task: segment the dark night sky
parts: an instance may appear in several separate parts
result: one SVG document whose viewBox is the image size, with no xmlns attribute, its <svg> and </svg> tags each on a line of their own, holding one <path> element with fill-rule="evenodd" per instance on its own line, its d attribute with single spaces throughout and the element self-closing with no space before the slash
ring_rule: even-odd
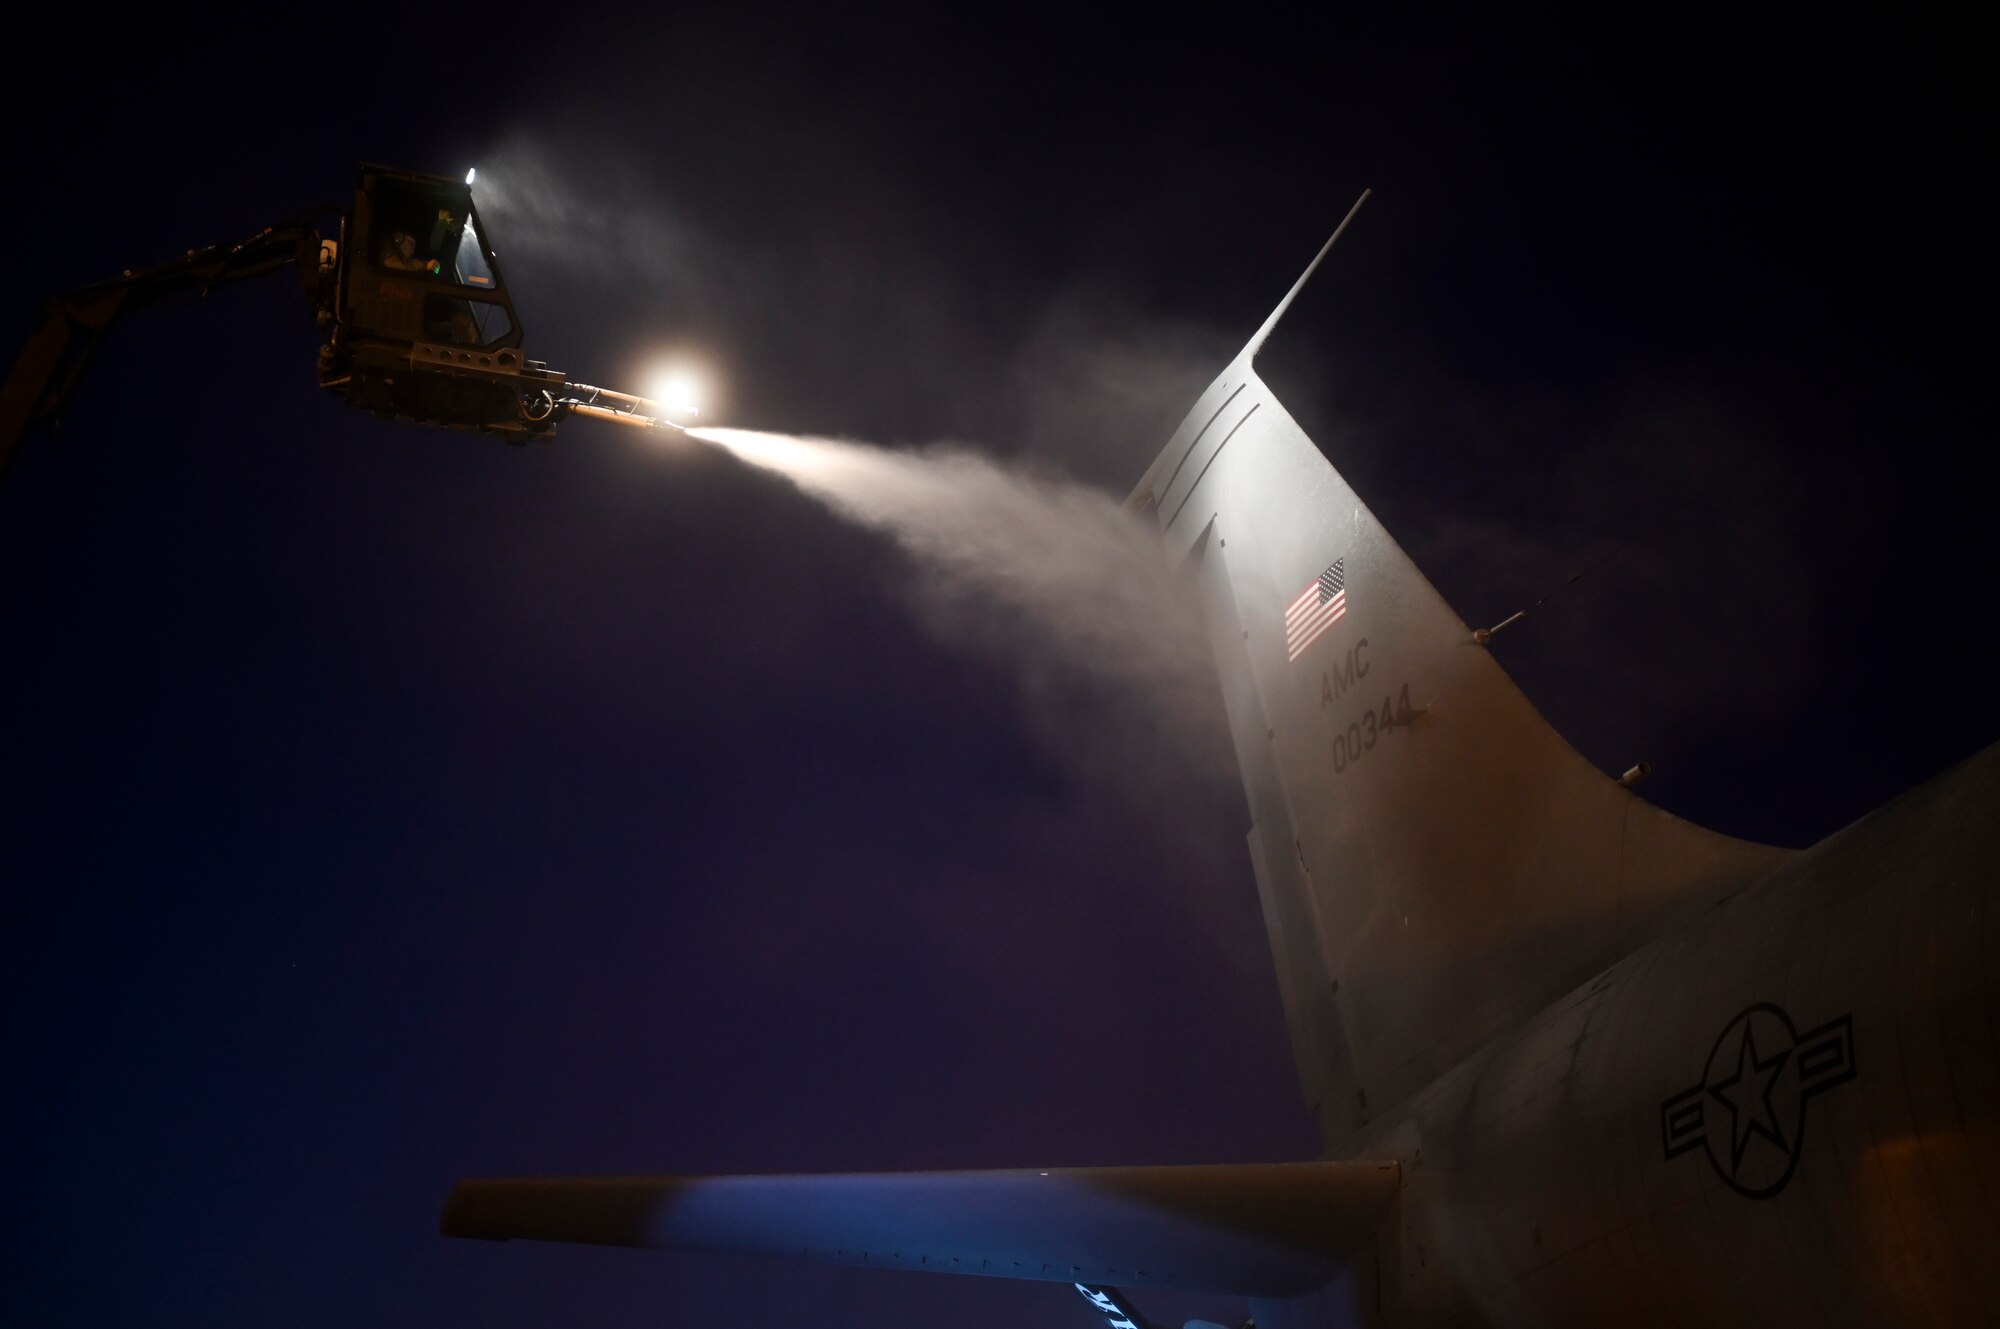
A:
<svg viewBox="0 0 2000 1329">
<path fill-rule="evenodd" d="M 1309 1154 L 1242 837 L 1246 817 L 1213 712 L 1175 717 L 982 631 L 895 548 L 730 459 L 580 422 L 534 450 L 375 421 L 315 392 L 303 301 L 273 280 L 123 325 L 93 368 L 60 445 L 31 446 L 0 491 L 0 835 L 12 1181 L 4 1238 L 7 1298 L 22 1323 L 1087 1325 L 1063 1287 L 437 1238 L 436 1209 L 457 1176 L 495 1172 L 760 1171 L 1285 1159 Z M 1971 36 L 1910 16 L 1803 28 L 1753 20 L 1356 13 L 902 18 L 888 13 L 459 8 L 248 16 L 47 14 L 21 30 L 16 57 L 43 65 L 0 92 L 11 125 L 0 334 L 20 336 L 41 297 L 344 198 L 357 159 L 453 173 L 473 164 L 534 354 L 587 381 L 636 386 L 662 351 L 693 347 L 714 367 L 722 422 L 912 445 L 949 441 L 1124 491 L 1361 190 L 1378 193 L 1266 353 L 1264 374 L 1468 621 L 1494 623 L 1588 564 L 1593 571 L 1494 647 L 1538 704 L 1602 768 L 1651 760 L 1650 798 L 1747 837 L 1805 845 L 2000 735 L 1983 634 L 1996 560 L 1987 465 L 1993 253 L 1981 207 L 1994 118 Z"/>
</svg>

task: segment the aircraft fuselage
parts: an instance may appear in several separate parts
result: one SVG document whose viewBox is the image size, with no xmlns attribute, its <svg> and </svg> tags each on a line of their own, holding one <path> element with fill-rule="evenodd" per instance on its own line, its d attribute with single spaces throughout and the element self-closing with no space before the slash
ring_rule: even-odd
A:
<svg viewBox="0 0 2000 1329">
<path fill-rule="evenodd" d="M 1979 1324 L 2000 1299 L 1993 1197 L 2000 1192 L 2000 1068 L 1993 1036 L 2000 986 L 1985 959 L 2000 950 L 2000 897 L 1992 871 L 2000 790 L 2000 748 L 1994 748 L 1844 831 L 1598 975 L 1345 1143 L 1336 1156 L 1402 1158 L 1402 1192 L 1379 1249 L 1380 1319 L 1393 1325 Z M 1356 1276 L 1348 1292 L 1372 1319 L 1373 1279 Z M 1284 1313 L 1267 1306 L 1257 1322 L 1280 1329 Z"/>
</svg>

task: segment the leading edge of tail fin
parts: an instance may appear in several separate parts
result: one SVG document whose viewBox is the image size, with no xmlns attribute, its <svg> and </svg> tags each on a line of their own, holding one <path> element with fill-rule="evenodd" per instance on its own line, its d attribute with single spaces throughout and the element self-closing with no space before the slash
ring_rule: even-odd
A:
<svg viewBox="0 0 2000 1329">
<path fill-rule="evenodd" d="M 1690 900 L 1771 871 L 1787 852 L 1710 833 L 1642 801 L 1582 757 L 1544 720 L 1253 371 L 1256 354 L 1312 269 L 1200 398 L 1135 490 L 1128 506 L 1154 515 L 1171 559 L 1184 561 L 1198 588 L 1253 822 L 1248 839 L 1304 1092 L 1330 1144 L 1421 1088 L 1497 1033 L 1577 986 L 1686 910 Z"/>
</svg>

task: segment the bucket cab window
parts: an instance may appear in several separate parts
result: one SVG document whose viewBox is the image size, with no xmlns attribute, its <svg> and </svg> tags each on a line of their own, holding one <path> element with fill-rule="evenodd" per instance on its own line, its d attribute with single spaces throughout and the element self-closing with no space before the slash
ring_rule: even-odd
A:
<svg viewBox="0 0 2000 1329">
<path fill-rule="evenodd" d="M 369 189 L 375 244 L 371 259 L 384 272 L 430 277 L 453 284 L 496 290 L 498 282 L 472 211 L 469 192 L 461 187 L 378 177 Z"/>
<path fill-rule="evenodd" d="M 411 175 L 364 165 L 357 185 L 350 237 L 355 261 L 343 275 L 341 325 L 347 333 L 388 341 L 479 348 L 519 345 L 522 335 L 468 187 L 449 178 Z"/>
<path fill-rule="evenodd" d="M 475 217 L 467 210 L 454 252 L 453 276 L 459 284 L 491 290 L 497 286 L 497 280 L 487 259 L 485 247 L 480 236 Z"/>
</svg>

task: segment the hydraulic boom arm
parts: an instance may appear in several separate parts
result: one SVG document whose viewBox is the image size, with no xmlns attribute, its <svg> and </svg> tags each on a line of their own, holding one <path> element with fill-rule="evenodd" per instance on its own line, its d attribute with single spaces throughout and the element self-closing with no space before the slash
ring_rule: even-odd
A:
<svg viewBox="0 0 2000 1329">
<path fill-rule="evenodd" d="M 34 427 L 57 424 L 100 342 L 123 313 L 182 296 L 200 297 L 215 288 L 297 264 L 310 294 L 322 276 L 321 242 L 311 223 L 334 209 L 323 207 L 238 242 L 189 251 L 181 257 L 55 297 L 44 304 L 25 348 L 0 388 L 0 479 L 4 476 L 19 440 Z"/>
</svg>

